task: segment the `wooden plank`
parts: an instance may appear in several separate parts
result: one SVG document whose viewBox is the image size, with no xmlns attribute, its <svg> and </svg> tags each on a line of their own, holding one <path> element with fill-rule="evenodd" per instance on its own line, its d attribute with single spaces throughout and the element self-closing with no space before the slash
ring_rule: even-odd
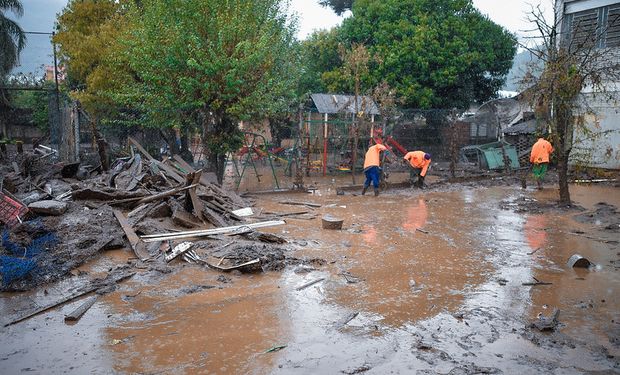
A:
<svg viewBox="0 0 620 375">
<path fill-rule="evenodd" d="M 88 294 L 100 288 L 97 286 L 90 286 L 84 290 L 70 295 L 58 301 L 49 304 L 40 308 L 35 309 L 35 310 L 24 315 L 4 325 L 6 327 L 20 322 L 28 319 L 32 317 L 61 305 L 68 302 Z"/>
<path fill-rule="evenodd" d="M 155 161 L 156 159 L 151 156 L 136 140 L 131 137 L 128 137 L 128 141 L 136 147 L 140 153 L 141 153 L 148 158 L 146 159 L 152 160 L 150 161 Z"/>
<path fill-rule="evenodd" d="M 177 194 L 183 191 L 188 190 L 195 188 L 198 184 L 193 184 L 191 185 L 182 187 L 178 187 L 174 189 L 164 192 L 149 196 L 140 199 L 137 203 L 137 205 L 141 205 L 147 203 L 157 200 L 163 199 L 163 198 Z"/>
<path fill-rule="evenodd" d="M 227 226 L 227 222 L 218 214 L 214 211 L 208 207 L 204 207 L 203 210 L 204 215 L 207 221 L 208 221 L 217 227 L 225 227 Z"/>
<path fill-rule="evenodd" d="M 174 259 L 192 248 L 193 244 L 192 242 L 184 242 L 180 244 L 176 246 L 175 246 L 170 254 L 165 255 L 165 261 L 168 262 L 172 261 Z"/>
<path fill-rule="evenodd" d="M 213 265 L 206 262 L 205 262 L 209 267 L 220 270 L 220 271 L 229 272 L 229 271 L 241 269 L 246 268 L 254 268 L 260 266 L 260 259 L 258 258 L 253 260 L 237 265 L 226 267 L 222 267 L 219 265 L 221 262 L 217 265 Z"/>
<path fill-rule="evenodd" d="M 57 301 L 36 309 L 4 325 L 6 327 L 20 322 L 26 320 L 39 314 L 76 299 L 88 294 L 101 288 L 101 285 L 92 285 L 83 290 L 70 295 Z M 112 281 L 117 283 L 133 276 L 136 272 L 132 272 L 128 274 L 124 274 L 117 278 Z"/>
<path fill-rule="evenodd" d="M 187 171 L 187 173 L 195 172 L 195 169 L 188 164 L 180 155 L 175 154 L 174 156 L 173 154 L 173 158 L 181 167 Z"/>
<path fill-rule="evenodd" d="M 261 228 L 286 224 L 286 221 L 282 220 L 275 220 L 271 221 L 268 221 L 227 227 L 201 230 L 178 232 L 150 235 L 141 236 L 141 239 L 146 242 L 153 242 L 159 240 L 178 240 L 186 238 L 202 237 L 219 234 L 231 233 L 237 231 L 241 228 L 247 227 L 251 229 Z"/>
<path fill-rule="evenodd" d="M 150 155 L 136 140 L 131 137 L 128 137 L 128 141 L 134 145 L 138 150 L 140 152 L 159 168 L 164 171 L 167 175 L 175 180 L 180 183 L 184 183 L 184 178 L 178 174 L 170 167 L 157 160 Z"/>
<path fill-rule="evenodd" d="M 114 214 L 126 235 L 135 254 L 141 260 L 149 258 L 149 255 L 146 249 L 145 245 L 140 239 L 131 226 L 123 214 L 117 210 L 113 210 Z"/>
<path fill-rule="evenodd" d="M 67 321 L 76 321 L 80 319 L 82 315 L 92 307 L 92 306 L 97 300 L 99 296 L 95 295 L 96 296 L 93 296 L 87 300 L 72 312 L 65 316 L 64 320 Z"/>
<path fill-rule="evenodd" d="M 300 286 L 295 289 L 298 291 L 302 290 L 304 289 L 315 284 L 324 280 L 326 279 L 324 278 L 320 278 L 315 280 L 314 280 Z"/>
<path fill-rule="evenodd" d="M 314 203 L 310 202 L 305 202 L 287 201 L 281 201 L 277 203 L 289 205 L 302 205 L 310 207 L 313 207 L 317 208 L 322 206 L 319 204 Z"/>
<path fill-rule="evenodd" d="M 188 190 L 188 193 L 191 200 L 194 211 L 194 213 L 200 220 L 204 222 L 203 211 L 203 206 L 202 202 L 198 197 L 196 193 L 196 189 L 195 187 Z M 202 170 L 194 172 L 193 179 L 191 182 L 193 185 L 198 186 L 202 172 Z"/>
</svg>

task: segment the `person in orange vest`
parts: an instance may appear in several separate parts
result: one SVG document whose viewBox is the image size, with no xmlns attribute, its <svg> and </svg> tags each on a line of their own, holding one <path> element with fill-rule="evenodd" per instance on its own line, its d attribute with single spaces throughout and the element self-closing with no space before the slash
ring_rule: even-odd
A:
<svg viewBox="0 0 620 375">
<path fill-rule="evenodd" d="M 379 183 L 381 171 L 380 164 L 380 152 L 388 149 L 383 144 L 375 144 L 369 148 L 365 155 L 364 167 L 364 171 L 366 179 L 364 185 L 362 192 L 362 196 L 365 194 L 371 182 L 373 183 L 374 192 L 375 196 L 379 196 Z"/>
<path fill-rule="evenodd" d="M 404 157 L 404 161 L 402 162 L 408 161 L 411 167 L 410 176 L 411 181 L 413 185 L 419 188 L 423 188 L 425 176 L 429 167 L 431 163 L 431 155 L 422 151 L 413 151 L 407 153 Z M 414 184 L 414 179 L 417 175 L 417 180 Z"/>
<path fill-rule="evenodd" d="M 547 171 L 549 160 L 550 155 L 554 150 L 550 142 L 541 137 L 537 141 L 532 147 L 530 157 L 530 161 L 532 164 L 532 172 L 536 181 L 537 181 L 538 189 L 542 189 L 542 183 L 545 175 Z"/>
</svg>

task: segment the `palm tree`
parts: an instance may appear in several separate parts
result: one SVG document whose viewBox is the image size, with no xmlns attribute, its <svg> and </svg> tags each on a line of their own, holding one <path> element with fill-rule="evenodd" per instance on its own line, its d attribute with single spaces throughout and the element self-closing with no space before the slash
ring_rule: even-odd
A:
<svg viewBox="0 0 620 375">
<path fill-rule="evenodd" d="M 4 78 L 18 62 L 20 53 L 26 45 L 26 37 L 24 32 L 16 22 L 6 17 L 5 12 L 11 11 L 20 17 L 23 15 L 23 7 L 20 0 L 0 0 L 0 78 Z"/>
</svg>

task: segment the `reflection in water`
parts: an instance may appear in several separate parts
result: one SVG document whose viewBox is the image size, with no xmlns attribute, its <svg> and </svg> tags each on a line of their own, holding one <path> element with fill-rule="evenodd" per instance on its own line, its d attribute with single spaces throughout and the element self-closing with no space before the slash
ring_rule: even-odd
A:
<svg viewBox="0 0 620 375">
<path fill-rule="evenodd" d="M 364 225 L 362 228 L 363 232 L 362 236 L 365 242 L 370 245 L 376 245 L 377 243 L 377 231 L 374 226 Z"/>
<path fill-rule="evenodd" d="M 526 219 L 523 229 L 524 229 L 526 239 L 529 247 L 533 250 L 544 247 L 547 239 L 546 238 L 547 235 L 545 230 L 546 226 L 547 220 L 546 216 L 538 214 L 539 215 L 529 215 Z"/>
<path fill-rule="evenodd" d="M 407 209 L 407 214 L 403 223 L 402 226 L 404 229 L 410 232 L 415 232 L 415 230 L 423 228 L 426 223 L 428 214 L 427 207 L 425 202 L 423 198 L 418 198 L 417 203 L 409 205 Z"/>
</svg>

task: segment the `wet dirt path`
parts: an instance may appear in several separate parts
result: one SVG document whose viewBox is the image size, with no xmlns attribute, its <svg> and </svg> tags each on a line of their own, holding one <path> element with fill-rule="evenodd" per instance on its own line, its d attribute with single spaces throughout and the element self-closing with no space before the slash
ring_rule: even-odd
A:
<svg viewBox="0 0 620 375">
<path fill-rule="evenodd" d="M 0 372 L 9 374 L 31 371 L 42 373 L 259 373 L 428 373 L 446 373 L 457 367 L 470 373 L 485 367 L 508 373 L 583 373 L 593 371 L 618 371 L 620 328 L 620 274 L 610 261 L 618 261 L 619 244 L 603 242 L 618 236 L 571 219 L 576 212 L 520 213 L 500 208 L 500 204 L 524 197 L 541 201 L 556 199 L 551 189 L 540 192 L 507 187 L 489 188 L 454 187 L 444 191 L 414 192 L 402 190 L 374 196 L 337 195 L 329 183 L 312 194 L 261 196 L 256 205 L 266 211 L 281 212 L 299 211 L 300 206 L 281 205 L 283 199 L 320 203 L 315 220 L 287 219 L 288 225 L 265 230 L 292 239 L 297 257 L 326 259 L 327 264 L 312 271 L 290 268 L 283 272 L 252 275 L 221 274 L 194 266 L 174 265 L 171 273 L 140 273 L 100 299 L 77 324 L 66 325 L 63 316 L 81 303 L 77 301 L 10 327 L 1 328 Z M 81 268 L 88 273 L 32 293 L 1 295 L 0 316 L 9 316 L 28 307 L 43 304 L 80 285 L 85 278 L 95 276 L 128 259 L 130 253 L 117 250 Z M 618 188 L 574 186 L 573 198 L 587 208 L 602 200 L 620 207 Z M 547 316 L 555 306 L 561 309 L 559 333 L 552 336 L 535 334 L 525 326 L 541 312 Z M 564 263 L 576 251 L 600 266 L 590 271 L 568 269 Z M 328 213 L 345 219 L 342 231 L 321 230 L 320 215 Z M 320 277 L 325 280 L 299 291 L 295 288 Z M 522 286 L 535 278 L 553 285 Z M 263 353 L 278 344 L 287 346 L 279 351 Z M 588 237 L 570 233 L 582 230 Z"/>
</svg>

